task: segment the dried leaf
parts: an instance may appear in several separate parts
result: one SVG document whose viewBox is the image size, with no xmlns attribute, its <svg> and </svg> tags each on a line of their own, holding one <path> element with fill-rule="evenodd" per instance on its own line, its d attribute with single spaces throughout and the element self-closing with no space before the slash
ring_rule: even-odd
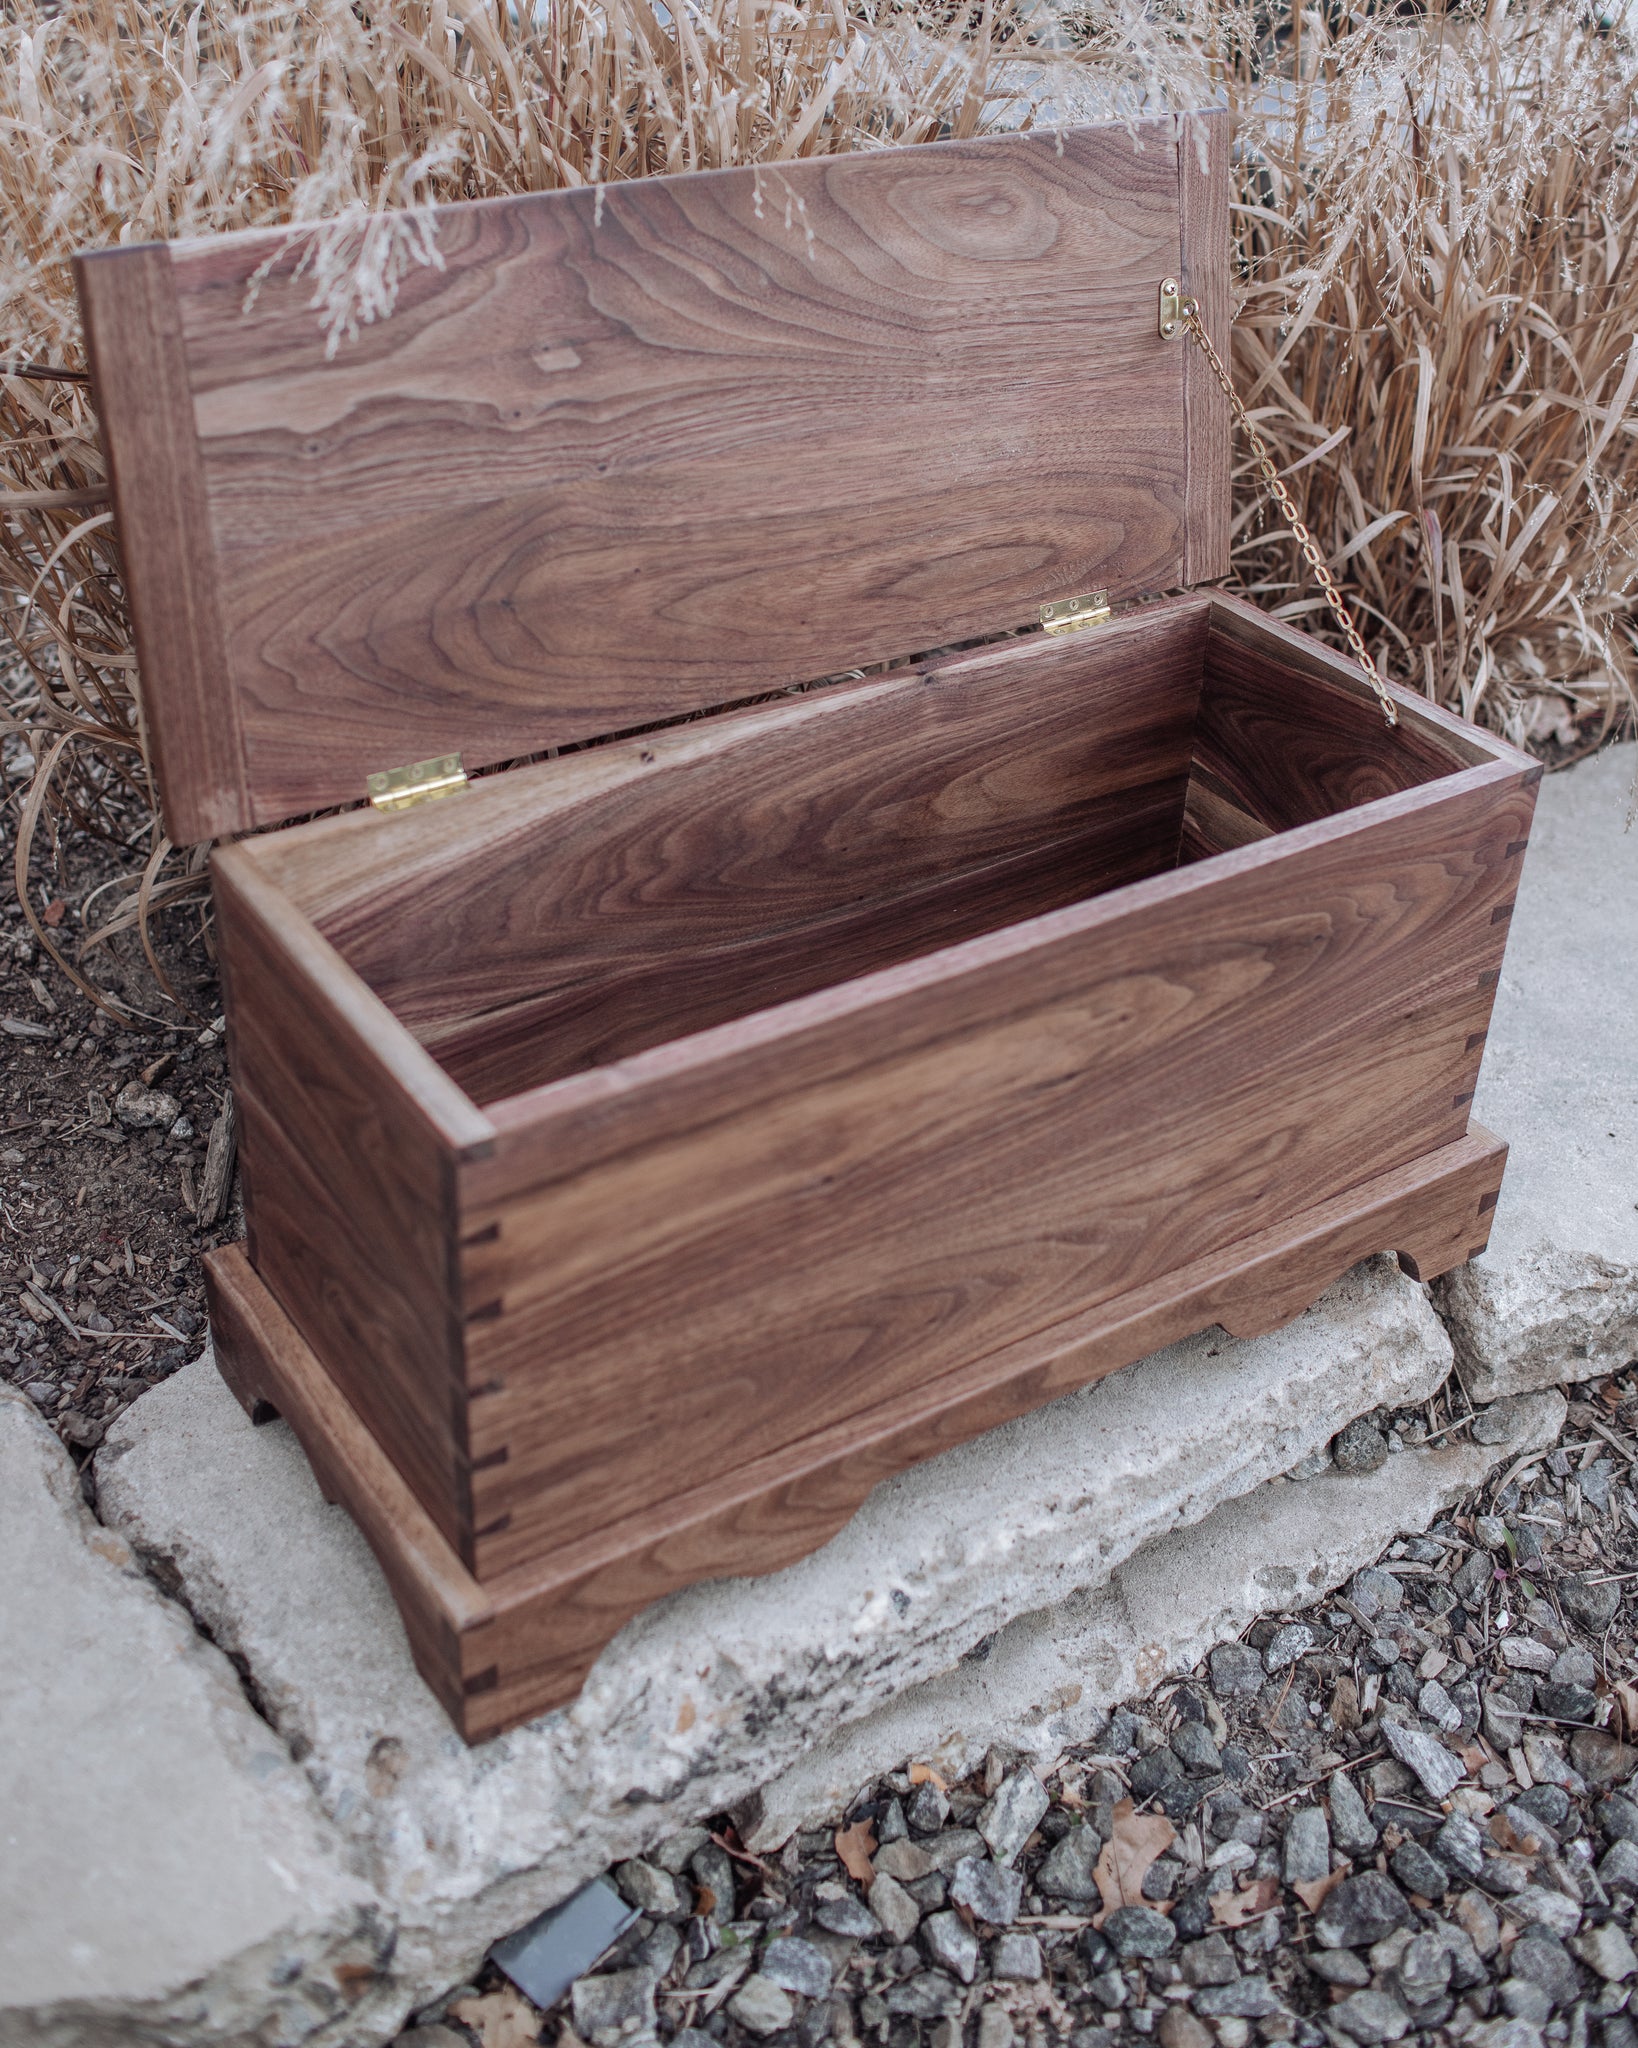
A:
<svg viewBox="0 0 1638 2048">
<path fill-rule="evenodd" d="M 947 1794 L 949 1788 L 947 1780 L 930 1766 L 922 1763 L 914 1763 L 909 1766 L 908 1775 L 910 1782 L 914 1785 L 928 1782 L 932 1783 L 941 1794 Z"/>
<path fill-rule="evenodd" d="M 1294 1883 L 1292 1888 L 1310 1912 L 1317 1912 L 1324 1899 L 1334 1887 L 1350 1874 L 1352 1867 L 1350 1862 L 1345 1861 L 1321 1879 Z"/>
<path fill-rule="evenodd" d="M 1106 1913 L 1122 1906 L 1142 1903 L 1142 1881 L 1153 1863 L 1176 1839 L 1175 1829 L 1163 1814 L 1139 1815 L 1129 1797 L 1114 1805 L 1112 1831 L 1099 1856 L 1094 1873 L 1104 1906 L 1093 1922 L 1100 1927 Z"/>
<path fill-rule="evenodd" d="M 492 1993 L 458 2001 L 449 2008 L 452 2016 L 478 2033 L 482 2048 L 535 2048 L 540 2039 L 541 2012 L 508 1983 Z"/>
<path fill-rule="evenodd" d="M 1280 1887 L 1277 1876 L 1270 1875 L 1239 1891 L 1217 1895 L 1212 1901 L 1213 1922 L 1216 1926 L 1233 1928 L 1243 1926 L 1270 1910 L 1277 1901 Z"/>
<path fill-rule="evenodd" d="M 66 911 L 66 903 L 61 899 L 54 899 L 44 909 L 41 914 L 44 923 L 49 927 L 54 929 L 61 925 Z"/>
<path fill-rule="evenodd" d="M 837 1830 L 834 1837 L 835 1851 L 852 1878 L 862 1886 L 868 1886 L 874 1879 L 872 1856 L 877 1844 L 872 1823 L 868 1819 L 859 1821 L 850 1827 Z"/>
</svg>

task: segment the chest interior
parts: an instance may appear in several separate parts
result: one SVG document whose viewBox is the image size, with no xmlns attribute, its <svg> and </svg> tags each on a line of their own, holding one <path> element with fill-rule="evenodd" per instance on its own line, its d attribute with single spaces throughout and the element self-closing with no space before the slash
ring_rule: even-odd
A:
<svg viewBox="0 0 1638 2048">
<path fill-rule="evenodd" d="M 1409 720 L 1390 732 L 1369 698 L 1317 673 L 1298 645 L 1230 602 L 1200 594 L 1160 603 L 1059 641 L 1038 636 L 863 684 L 845 684 L 478 780 L 467 792 L 395 818 L 357 814 L 249 842 L 269 876 L 476 1105 L 493 1103 L 1437 779 L 1478 757 L 1457 735 Z"/>
</svg>

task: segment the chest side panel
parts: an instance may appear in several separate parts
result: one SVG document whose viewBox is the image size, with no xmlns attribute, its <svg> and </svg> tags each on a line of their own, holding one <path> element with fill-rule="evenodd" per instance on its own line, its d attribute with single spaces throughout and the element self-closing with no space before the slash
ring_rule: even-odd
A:
<svg viewBox="0 0 1638 2048">
<path fill-rule="evenodd" d="M 1201 197 L 1227 176 L 1221 118 L 1204 116 L 1181 138 L 1175 120 L 927 146 L 438 209 L 428 216 L 433 262 L 408 261 L 393 312 L 327 352 L 314 277 L 360 261 L 360 250 L 292 231 L 173 246 L 169 259 L 191 416 L 193 557 L 208 559 L 243 767 L 242 823 L 266 822 L 357 799 L 371 770 L 458 749 L 471 766 L 625 729 L 800 680 L 947 645 L 1032 619 L 1040 603 L 1102 585 L 1116 601 L 1212 572 L 1227 471 L 1192 446 L 1220 428 L 1185 391 L 1185 347 L 1157 336 L 1158 282 L 1223 270 L 1220 209 Z M 164 689 L 164 650 L 144 649 L 145 683 Z M 82 280 L 128 258 L 116 250 L 82 263 Z"/>
<path fill-rule="evenodd" d="M 649 1446 L 665 1445 L 666 1483 L 680 1489 L 735 1461 L 798 1448 L 804 1435 L 1071 1317 L 1375 1174 L 1462 1138 L 1534 789 L 1503 767 L 1447 790 L 1410 791 L 1379 822 L 1312 827 L 1317 843 L 1265 864 L 1251 848 L 1207 890 L 1141 884 L 1149 900 L 1061 935 L 973 962 L 968 972 L 717 1063 L 640 1086 L 641 1060 L 586 1100 L 584 1114 L 516 1134 L 463 1176 L 464 1278 L 472 1401 L 478 1575 L 512 1569 L 597 1514 L 612 1518 L 655 1481 Z M 532 1168 L 546 1180 L 531 1193 L 503 1179 Z"/>
</svg>

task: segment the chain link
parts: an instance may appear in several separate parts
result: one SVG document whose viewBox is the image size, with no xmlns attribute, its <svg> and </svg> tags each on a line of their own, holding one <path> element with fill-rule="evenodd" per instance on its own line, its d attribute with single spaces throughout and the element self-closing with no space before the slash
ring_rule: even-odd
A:
<svg viewBox="0 0 1638 2048">
<path fill-rule="evenodd" d="M 1184 329 L 1207 360 L 1254 455 L 1258 475 L 1286 521 L 1353 653 L 1378 699 L 1388 725 L 1398 726 L 1398 710 L 1363 640 L 1345 600 L 1318 545 L 1307 528 L 1290 493 L 1279 474 L 1271 454 L 1238 395 L 1228 371 L 1204 327 L 1196 299 L 1184 299 L 1180 308 Z"/>
</svg>

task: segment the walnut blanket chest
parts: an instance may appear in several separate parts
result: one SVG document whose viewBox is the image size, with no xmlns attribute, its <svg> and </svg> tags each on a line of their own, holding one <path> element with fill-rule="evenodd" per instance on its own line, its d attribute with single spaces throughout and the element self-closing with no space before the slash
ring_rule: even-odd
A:
<svg viewBox="0 0 1638 2048">
<path fill-rule="evenodd" d="M 1360 1256 L 1388 1250 L 1429 1278 L 1484 1244 L 1506 1148 L 1468 1118 L 1539 771 L 1507 746 L 1401 691 L 1391 729 L 1354 664 L 1209 585 L 1229 568 L 1229 411 L 1200 351 L 1165 333 L 1165 291 L 1190 293 L 1228 352 L 1227 130 L 1209 115 L 854 155 L 433 210 L 404 248 L 297 229 L 87 254 L 78 272 L 169 835 L 213 855 L 249 1240 L 211 1263 L 216 1358 L 253 1413 L 281 1412 L 381 1558 L 426 1680 L 474 1741 L 571 1697 L 604 1643 L 647 1601 L 703 1576 L 767 1571 L 823 1543 L 883 1476 L 1210 1323 L 1247 1335 L 1289 1320 Z M 400 266 L 391 315 L 327 340 L 314 285 L 326 262 Z"/>
</svg>

